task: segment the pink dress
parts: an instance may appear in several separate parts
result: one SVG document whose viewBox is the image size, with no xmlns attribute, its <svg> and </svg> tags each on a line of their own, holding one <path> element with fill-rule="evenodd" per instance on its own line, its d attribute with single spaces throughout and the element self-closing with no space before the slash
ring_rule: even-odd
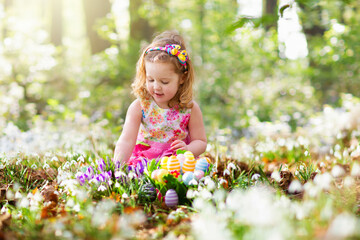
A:
<svg viewBox="0 0 360 240">
<path fill-rule="evenodd" d="M 163 156 L 168 156 L 174 154 L 174 151 L 170 150 L 170 146 L 173 141 L 178 139 L 183 141 L 188 145 L 190 141 L 188 126 L 191 113 L 191 109 L 181 109 L 177 106 L 169 109 L 163 109 L 158 106 L 153 99 L 148 100 L 140 100 L 142 115 L 142 119 L 137 139 L 137 143 L 131 156 L 129 162 L 129 166 L 136 166 L 137 163 L 143 159 L 150 160 L 156 158 L 160 158 Z"/>
</svg>

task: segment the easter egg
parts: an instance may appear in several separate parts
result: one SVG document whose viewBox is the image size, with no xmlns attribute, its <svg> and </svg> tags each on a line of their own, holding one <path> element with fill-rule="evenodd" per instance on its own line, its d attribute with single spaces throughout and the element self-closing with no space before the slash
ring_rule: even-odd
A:
<svg viewBox="0 0 360 240">
<path fill-rule="evenodd" d="M 194 158 L 185 158 L 182 169 L 184 173 L 189 172 L 193 172 L 195 168 L 195 163 L 196 163 Z"/>
<path fill-rule="evenodd" d="M 196 163 L 195 168 L 197 170 L 203 170 L 201 171 L 206 172 L 209 166 L 209 164 L 205 158 L 203 158 L 199 159 Z"/>
<path fill-rule="evenodd" d="M 204 157 L 207 161 L 210 165 L 212 162 L 210 158 L 206 157 Z"/>
<path fill-rule="evenodd" d="M 159 170 L 154 170 L 151 175 L 151 178 L 155 180 L 157 179 L 157 176 L 159 172 Z"/>
<path fill-rule="evenodd" d="M 165 202 L 166 206 L 171 207 L 173 207 L 177 205 L 178 203 L 178 196 L 175 190 L 174 189 L 170 189 L 166 192 L 165 197 Z"/>
<path fill-rule="evenodd" d="M 169 174 L 169 172 L 167 170 L 163 169 L 159 169 L 158 172 L 156 179 L 157 180 L 161 183 L 165 183 L 164 182 L 162 179 L 164 176 Z"/>
<path fill-rule="evenodd" d="M 184 184 L 188 186 L 191 180 L 193 180 L 195 177 L 193 172 L 186 172 L 182 177 L 182 179 L 184 183 Z"/>
<path fill-rule="evenodd" d="M 157 196 L 157 194 L 156 190 L 151 183 L 147 183 L 143 185 L 142 185 L 139 190 L 138 197 L 140 202 L 144 203 L 145 202 L 151 202 L 155 200 Z"/>
<path fill-rule="evenodd" d="M 161 165 L 161 169 L 166 169 L 167 171 L 168 158 L 170 157 L 164 156 L 161 160 L 160 167 Z"/>
<path fill-rule="evenodd" d="M 185 161 L 185 157 L 184 154 L 178 154 L 177 157 L 178 161 L 179 160 L 181 168 L 182 170 L 184 159 Z"/>
<path fill-rule="evenodd" d="M 167 166 L 168 171 L 179 171 L 180 173 L 180 163 L 176 156 L 172 155 L 174 156 L 169 157 L 168 161 Z"/>
<path fill-rule="evenodd" d="M 205 175 L 204 171 L 200 170 L 195 170 L 194 172 L 194 176 L 199 180 L 204 177 L 204 173 Z"/>
<path fill-rule="evenodd" d="M 186 151 L 184 154 L 185 158 L 188 159 L 195 159 L 193 153 L 189 151 Z"/>
</svg>

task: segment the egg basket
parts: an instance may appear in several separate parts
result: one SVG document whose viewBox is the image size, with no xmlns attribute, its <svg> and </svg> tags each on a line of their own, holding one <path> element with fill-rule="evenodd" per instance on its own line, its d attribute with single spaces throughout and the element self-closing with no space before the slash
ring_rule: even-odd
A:
<svg viewBox="0 0 360 240">
<path fill-rule="evenodd" d="M 177 206 L 178 204 L 187 205 L 191 203 L 189 199 L 185 197 L 188 189 L 196 187 L 199 181 L 210 173 L 213 165 L 210 159 L 205 157 L 201 157 L 195 160 L 194 154 L 189 151 L 178 150 L 175 155 L 164 157 L 157 161 L 153 160 L 148 166 L 148 178 L 151 183 L 157 190 L 157 199 L 165 203 L 166 206 L 171 207 Z"/>
</svg>

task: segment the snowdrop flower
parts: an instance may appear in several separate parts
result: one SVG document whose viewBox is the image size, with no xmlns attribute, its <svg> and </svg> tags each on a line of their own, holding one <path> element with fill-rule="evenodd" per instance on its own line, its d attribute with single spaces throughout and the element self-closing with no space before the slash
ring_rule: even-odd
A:
<svg viewBox="0 0 360 240">
<path fill-rule="evenodd" d="M 236 168 L 235 164 L 231 162 L 231 163 L 228 164 L 227 169 L 230 170 L 235 170 Z"/>
<path fill-rule="evenodd" d="M 73 208 L 74 211 L 79 212 L 80 210 L 80 205 L 78 202 Z"/>
<path fill-rule="evenodd" d="M 128 194 L 127 193 L 123 193 L 122 196 L 122 198 L 126 198 L 124 199 L 129 198 Z"/>
<path fill-rule="evenodd" d="M 354 185 L 355 181 L 353 178 L 354 177 L 348 176 L 346 176 L 344 180 L 344 186 L 346 187 L 350 187 Z"/>
<path fill-rule="evenodd" d="M 352 167 L 351 172 L 351 176 L 356 177 L 360 177 L 360 164 L 359 164 L 356 162 L 355 162 Z"/>
<path fill-rule="evenodd" d="M 323 174 L 318 174 L 315 176 L 314 183 L 322 189 L 327 190 L 329 189 L 333 179 L 330 173 L 326 172 Z"/>
<path fill-rule="evenodd" d="M 251 179 L 252 181 L 256 181 L 260 178 L 260 174 L 256 173 L 254 174 L 253 175 Z"/>
<path fill-rule="evenodd" d="M 131 171 L 132 172 L 129 172 L 128 176 L 130 179 L 134 179 L 138 177 L 137 176 L 135 172 Z"/>
<path fill-rule="evenodd" d="M 43 164 L 43 169 L 47 169 L 51 167 L 45 162 L 44 166 Z"/>
<path fill-rule="evenodd" d="M 30 203 L 28 199 L 26 197 L 22 197 L 24 198 L 21 198 L 20 202 L 17 202 L 18 207 L 21 208 L 28 208 Z"/>
<path fill-rule="evenodd" d="M 15 195 L 15 199 L 19 199 L 22 198 L 22 194 L 20 192 L 16 192 Z"/>
<path fill-rule="evenodd" d="M 125 173 L 121 171 L 115 171 L 115 173 L 114 174 L 116 179 L 119 179 L 121 176 L 126 177 L 127 177 L 126 173 Z"/>
<path fill-rule="evenodd" d="M 282 178 L 281 179 L 280 173 L 276 170 L 272 172 L 274 173 L 271 174 L 271 179 L 272 177 L 275 181 L 280 182 Z"/>
<path fill-rule="evenodd" d="M 119 188 L 120 186 L 119 182 L 116 182 L 114 186 L 115 188 Z"/>
<path fill-rule="evenodd" d="M 223 173 L 223 176 L 230 175 L 230 171 L 227 169 L 225 169 Z"/>
<path fill-rule="evenodd" d="M 189 183 L 189 185 L 198 185 L 198 182 L 194 179 L 192 179 Z"/>
<path fill-rule="evenodd" d="M 300 182 L 299 180 L 293 180 L 290 185 L 288 189 L 289 193 L 298 193 L 303 191 L 303 187 Z"/>
<path fill-rule="evenodd" d="M 211 191 L 215 189 L 216 187 L 215 183 L 211 178 L 207 176 L 204 182 L 204 183 L 207 187 L 207 189 Z"/>
<path fill-rule="evenodd" d="M 85 162 L 85 160 L 83 156 L 81 155 L 82 156 L 78 157 L 77 161 L 79 162 L 83 162 L 81 163 Z"/>
<path fill-rule="evenodd" d="M 345 174 L 345 170 L 341 167 L 339 165 L 335 165 L 332 170 L 331 173 L 333 177 L 337 178 L 343 176 Z"/>
<path fill-rule="evenodd" d="M 98 188 L 97 190 L 101 192 L 106 190 L 107 189 L 102 183 Z"/>
<path fill-rule="evenodd" d="M 36 169 L 37 167 L 37 165 L 35 163 L 31 165 L 31 167 L 32 169 Z"/>
<path fill-rule="evenodd" d="M 359 234 L 359 222 L 356 217 L 348 213 L 342 213 L 335 217 L 335 218 L 332 222 L 326 234 L 327 238 L 330 239 L 344 239 L 356 235 L 354 234 Z"/>
</svg>

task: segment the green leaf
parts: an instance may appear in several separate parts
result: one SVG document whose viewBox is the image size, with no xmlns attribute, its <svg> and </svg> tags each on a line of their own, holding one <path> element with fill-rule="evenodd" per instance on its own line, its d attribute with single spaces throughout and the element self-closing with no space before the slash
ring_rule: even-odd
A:
<svg viewBox="0 0 360 240">
<path fill-rule="evenodd" d="M 186 150 L 178 149 L 176 152 L 177 155 L 182 154 L 183 154 L 187 151 Z"/>
<path fill-rule="evenodd" d="M 290 4 L 287 4 L 283 5 L 281 8 L 280 6 L 279 12 L 281 17 L 283 17 L 283 13 L 286 9 L 290 7 Z"/>
</svg>

